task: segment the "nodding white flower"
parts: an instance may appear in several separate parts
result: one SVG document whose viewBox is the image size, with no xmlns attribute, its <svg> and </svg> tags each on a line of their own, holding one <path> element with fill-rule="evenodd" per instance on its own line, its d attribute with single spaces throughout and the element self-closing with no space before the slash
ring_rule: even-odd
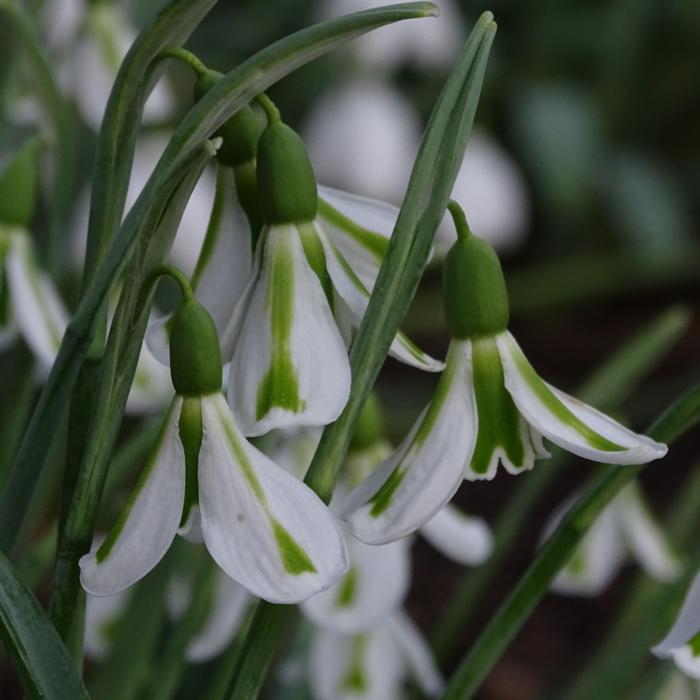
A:
<svg viewBox="0 0 700 700">
<path fill-rule="evenodd" d="M 425 70 L 446 70 L 450 68 L 464 41 L 465 35 L 464 25 L 457 4 L 452 0 L 437 0 L 440 15 L 422 20 L 396 23 L 382 31 L 370 33 L 352 42 L 351 49 L 357 62 L 373 71 L 381 70 L 386 71 L 406 65 Z M 320 5 L 324 19 L 367 9 L 376 6 L 371 0 L 328 0 Z"/>
<path fill-rule="evenodd" d="M 62 73 L 62 80 L 75 98 L 82 117 L 91 128 L 99 130 L 112 86 L 122 60 L 136 38 L 136 31 L 129 24 L 121 8 L 115 3 L 90 3 L 86 11 L 84 32 Z M 167 85 L 161 80 L 154 87 L 145 105 L 144 116 L 149 121 L 163 120 L 171 113 L 174 103 L 173 95 Z"/>
<path fill-rule="evenodd" d="M 427 644 L 414 624 L 404 612 L 398 611 L 377 627 L 367 632 L 355 635 L 344 635 L 322 629 L 314 633 L 309 660 L 309 672 L 313 696 L 318 700 L 399 700 L 404 697 L 404 683 L 412 677 L 426 696 L 437 697 L 443 690 L 444 682 Z"/>
<path fill-rule="evenodd" d="M 80 559 L 81 581 L 87 591 L 97 595 L 110 595 L 133 584 L 151 570 L 166 553 L 176 534 L 200 536 L 214 560 L 226 573 L 252 593 L 270 601 L 280 603 L 298 602 L 331 585 L 348 568 L 344 540 L 331 514 L 314 492 L 247 442 L 236 424 L 220 390 L 222 372 L 218 338 L 213 320 L 178 276 L 187 297 L 174 317 L 171 333 L 171 375 L 176 394 L 150 457 L 121 516 L 101 546 Z"/>
<path fill-rule="evenodd" d="M 463 213 L 453 202 L 450 206 L 460 235 L 447 257 L 443 285 L 447 321 L 452 337 L 444 369 L 433 397 L 402 444 L 382 465 L 351 493 L 340 511 L 357 537 L 371 544 L 388 542 L 413 532 L 439 511 L 453 496 L 463 480 L 493 479 L 500 463 L 513 475 L 533 467 L 536 459 L 548 456 L 543 446 L 543 437 L 585 459 L 615 464 L 638 464 L 661 458 L 667 451 L 666 446 L 631 431 L 604 414 L 558 390 L 541 379 L 507 329 L 509 312 L 506 289 L 498 257 L 489 245 L 469 232 Z"/>
<path fill-rule="evenodd" d="M 585 536 L 569 563 L 559 572 L 552 585 L 552 590 L 560 594 L 590 596 L 597 595 L 607 587 L 628 558 L 633 558 L 651 576 L 660 581 L 672 581 L 680 574 L 681 563 L 649 508 L 637 483 L 633 482 L 623 489 L 599 516 Z M 551 534 L 571 506 L 570 501 L 552 517 L 546 530 Z"/>
<path fill-rule="evenodd" d="M 672 658 L 678 668 L 692 678 L 700 680 L 700 573 L 698 573 L 693 580 L 674 624 L 664 639 L 651 650 L 659 658 Z"/>
<path fill-rule="evenodd" d="M 245 435 L 259 435 L 279 427 L 327 425 L 338 417 L 348 399 L 350 384 L 350 369 L 344 342 L 333 312 L 341 312 L 352 327 L 358 325 L 369 300 L 368 282 L 373 282 L 386 245 L 386 236 L 365 227 L 369 221 L 386 220 L 386 211 L 363 200 L 324 189 L 326 201 L 319 209 L 316 181 L 305 147 L 294 131 L 277 119 L 272 119 L 258 141 L 256 174 L 263 225 L 257 247 L 253 273 L 222 340 L 225 352 L 232 347 L 229 377 L 229 398 L 235 417 Z M 391 354 L 405 362 L 429 371 L 440 371 L 443 365 L 427 356 L 400 333 L 392 343 Z M 346 214 L 352 210 L 357 214 L 352 221 Z M 360 267 L 362 277 L 353 268 Z"/>
</svg>

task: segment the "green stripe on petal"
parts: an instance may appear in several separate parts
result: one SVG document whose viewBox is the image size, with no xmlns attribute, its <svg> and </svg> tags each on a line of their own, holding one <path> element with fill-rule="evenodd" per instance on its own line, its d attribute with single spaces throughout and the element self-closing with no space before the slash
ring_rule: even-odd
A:
<svg viewBox="0 0 700 700">
<path fill-rule="evenodd" d="M 356 567 L 351 566 L 347 573 L 338 584 L 338 592 L 336 602 L 336 606 L 342 608 L 351 606 L 355 600 L 357 589 L 357 580 L 358 576 Z"/>
<path fill-rule="evenodd" d="M 300 575 L 304 573 L 318 573 L 306 552 L 277 520 L 271 517 L 270 520 L 272 525 L 273 531 L 280 553 L 282 562 L 287 573 L 294 575 Z"/>
<path fill-rule="evenodd" d="M 266 263 L 270 268 L 270 277 L 267 302 L 271 324 L 271 351 L 270 366 L 259 387 L 256 399 L 256 419 L 260 420 L 275 406 L 297 414 L 305 409 L 305 402 L 299 398 L 298 380 L 290 351 L 291 333 L 294 314 L 293 299 L 295 279 L 294 275 L 293 252 L 287 235 L 279 235 L 269 248 L 270 256 Z"/>
<path fill-rule="evenodd" d="M 335 226 L 351 237 L 359 245 L 369 252 L 375 257 L 378 264 L 381 264 L 389 244 L 389 240 L 382 235 L 361 226 L 347 217 L 328 203 L 320 198 L 318 203 L 319 215 L 326 219 Z"/>
<path fill-rule="evenodd" d="M 515 343 L 509 343 L 509 351 L 518 371 L 529 387 L 549 412 L 558 420 L 567 425 L 578 433 L 592 448 L 604 451 L 622 451 L 629 449 L 613 442 L 593 430 L 568 409 L 539 376 L 520 349 Z"/>
<path fill-rule="evenodd" d="M 356 693 L 359 695 L 363 694 L 368 688 L 368 682 L 363 667 L 363 658 L 367 646 L 368 638 L 366 635 L 358 635 L 351 640 L 351 657 L 348 669 L 342 680 L 340 690 L 342 691 Z"/>
<path fill-rule="evenodd" d="M 191 507 L 198 502 L 198 461 L 203 435 L 201 401 L 198 397 L 187 397 L 183 401 L 178 427 L 179 431 L 179 436 L 183 446 L 185 458 L 185 496 L 182 515 L 180 523 L 180 527 L 184 526 L 189 516 Z"/>
<path fill-rule="evenodd" d="M 493 337 L 482 337 L 472 341 L 473 380 L 478 419 L 478 432 L 476 444 L 470 467 L 473 472 L 479 475 L 486 475 L 494 466 L 494 455 L 499 448 L 515 469 L 531 466 L 531 451 L 524 445 L 522 419 L 510 395 L 505 387 L 503 370 L 497 346 Z"/>
<path fill-rule="evenodd" d="M 693 656 L 696 657 L 700 656 L 700 631 L 692 638 L 691 638 L 687 644 L 691 651 Z"/>
<path fill-rule="evenodd" d="M 372 498 L 370 502 L 372 505 L 370 512 L 371 517 L 378 517 L 387 510 L 390 504 L 394 494 L 399 487 L 405 475 L 406 471 L 399 466 L 391 473 L 387 480 Z"/>
<path fill-rule="evenodd" d="M 331 308 L 333 310 L 334 299 L 333 294 L 333 285 L 326 266 L 325 254 L 322 243 L 319 237 L 313 222 L 306 222 L 296 226 L 300 237 L 306 258 L 310 266 L 318 278 Z"/>
</svg>

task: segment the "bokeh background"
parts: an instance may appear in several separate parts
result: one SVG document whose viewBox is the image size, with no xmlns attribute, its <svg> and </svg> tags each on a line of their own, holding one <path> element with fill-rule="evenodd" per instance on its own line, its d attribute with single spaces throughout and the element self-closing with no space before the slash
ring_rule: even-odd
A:
<svg viewBox="0 0 700 700">
<path fill-rule="evenodd" d="M 700 298 L 700 6 L 696 0 L 540 0 L 536 2 L 440 0 L 441 17 L 388 28 L 301 69 L 269 91 L 287 121 L 305 136 L 320 182 L 400 204 L 423 127 L 454 58 L 481 10 L 492 10 L 499 24 L 470 146 L 453 195 L 463 204 L 474 232 L 491 240 L 503 258 L 512 306 L 512 329 L 536 368 L 555 385 L 571 392 L 616 348 L 671 306 L 690 319 L 685 333 L 618 413 L 640 430 L 681 391 L 699 378 Z M 640 580 L 636 567 L 626 566 L 604 593 L 591 598 L 548 595 L 479 692 L 479 700 L 528 700 L 547 696 L 575 678 Z M 321 18 L 377 4 L 350 0 L 222 0 L 195 32 L 187 46 L 211 67 L 225 71 L 268 43 Z M 590 474 L 591 465 L 571 459 L 560 466 L 541 500 L 519 527 L 518 544 L 491 583 L 474 617 L 460 630 L 458 647 L 444 661 L 448 673 L 530 562 L 549 514 Z M 407 608 L 420 627 L 430 635 L 447 601 L 471 574 L 418 541 L 413 550 L 414 579 Z M 436 380 L 388 360 L 378 383 L 390 437 L 398 442 L 430 395 Z M 440 357 L 448 342 L 440 301 L 440 253 L 451 239 L 448 225 L 440 230 L 435 260 L 427 272 L 404 327 L 423 348 Z M 643 478 L 645 492 L 663 521 L 698 463 L 700 435 L 682 439 L 663 462 L 648 469 Z M 96 122 L 75 100 L 81 123 L 80 182 L 75 184 L 74 240 L 63 250 L 60 279 L 66 298 L 75 300 L 78 276 L 76 266 L 85 219 L 85 187 L 90 180 Z M 493 524 L 530 475 L 513 478 L 501 470 L 493 483 L 463 485 L 456 502 Z M 31 82 L 13 83 L 10 62 L 1 61 L 4 79 L 14 87 L 3 107 L 1 145 L 7 147 L 27 131 Z M 175 65 L 167 74 L 171 101 L 145 127 L 149 135 L 164 133 L 191 104 L 191 78 L 187 71 Z M 68 16 L 74 3 L 48 1 L 36 4 L 48 36 L 60 21 L 81 22 Z M 0 391 L 12 397 L 22 359 L 20 349 L 1 356 Z M 159 3 L 149 0 L 120 5 L 133 28 L 141 25 Z M 0 697 L 20 697 L 6 667 Z M 40 510 L 56 508 L 55 485 L 48 484 Z M 12 404 L 1 403 L 1 421 L 18 420 Z M 49 43 L 49 50 L 61 61 L 73 47 Z M 0 443 L 2 465 L 10 460 L 15 446 Z M 13 38 L 1 27 L 3 52 L 11 51 Z M 75 66 L 63 69 L 68 91 Z M 41 243 L 41 211 L 36 229 Z"/>
</svg>

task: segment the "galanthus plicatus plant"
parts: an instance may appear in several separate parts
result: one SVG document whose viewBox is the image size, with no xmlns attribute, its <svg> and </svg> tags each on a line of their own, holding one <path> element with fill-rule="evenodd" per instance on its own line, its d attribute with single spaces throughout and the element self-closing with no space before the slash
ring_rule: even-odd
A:
<svg viewBox="0 0 700 700">
<path fill-rule="evenodd" d="M 666 527 L 646 505 L 641 470 L 700 419 L 700 388 L 691 388 L 641 434 L 550 384 L 535 370 L 509 328 L 535 356 L 544 319 L 526 321 L 516 276 L 510 300 L 498 254 L 516 248 L 529 218 L 544 219 L 494 124 L 483 124 L 468 148 L 497 25 L 490 11 L 478 18 L 467 37 L 457 4 L 415 2 L 361 9 L 344 1 L 313 10 L 321 20 L 244 57 L 245 48 L 256 44 L 256 22 L 228 25 L 229 8 L 212 0 L 169 0 L 144 24 L 151 2 L 131 14 L 119 0 L 49 0 L 45 3 L 0 2 L 0 66 L 0 387 L 0 634 L 21 684 L 0 680 L 3 697 L 127 700 L 146 698 L 388 700 L 418 697 L 471 698 L 547 591 L 597 596 L 631 557 L 648 573 L 638 605 L 668 624 L 700 559 L 686 544 L 689 516 Z M 664 408 L 651 389 L 634 408 L 620 405 L 688 323 L 688 312 L 675 310 L 653 333 L 633 339 L 590 402 L 634 417 Z M 674 627 L 653 653 L 674 658 L 680 671 L 700 679 L 697 579 Z M 336 55 L 326 106 L 286 77 L 297 69 L 367 34 L 372 38 Z M 518 531 L 533 541 L 546 519 L 545 535 L 518 584 L 495 612 L 484 592 L 501 595 L 510 578 L 495 579 L 510 556 Z M 550 461 L 598 462 L 574 470 L 591 483 L 570 489 L 561 508 L 535 522 L 532 511 L 553 477 L 570 472 Z M 645 697 L 693 691 L 694 685 L 660 665 Z M 624 614 L 622 628 L 647 657 L 661 624 L 627 632 L 633 615 Z M 517 478 L 512 503 L 502 501 L 500 465 Z M 582 679 L 569 700 L 606 696 Z M 338 67 L 348 64 L 362 73 L 349 91 Z M 475 609 L 488 621 L 479 637 L 466 623 Z M 431 86 L 409 97 L 408 84 L 422 73 Z M 442 271 L 442 314 L 435 303 L 435 270 Z M 562 353 L 560 370 L 575 372 L 574 362 Z M 222 44 L 205 40 L 224 28 Z M 560 313 L 577 324 L 576 309 Z"/>
</svg>

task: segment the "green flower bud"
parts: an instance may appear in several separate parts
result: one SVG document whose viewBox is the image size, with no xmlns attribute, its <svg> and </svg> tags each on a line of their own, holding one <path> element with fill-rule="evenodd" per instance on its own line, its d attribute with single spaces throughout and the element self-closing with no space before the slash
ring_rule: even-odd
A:
<svg viewBox="0 0 700 700">
<path fill-rule="evenodd" d="M 222 379 L 222 365 L 219 341 L 215 324 L 206 309 L 192 297 L 184 301 L 173 316 L 170 334 L 170 355 L 171 377 L 176 393 L 183 396 L 201 396 L 217 392 L 221 389 Z"/>
<path fill-rule="evenodd" d="M 368 397 L 357 421 L 351 441 L 350 447 L 354 450 L 362 450 L 373 446 L 383 437 L 384 429 L 384 425 L 382 409 L 378 397 L 373 391 Z"/>
<path fill-rule="evenodd" d="M 301 139 L 294 130 L 280 121 L 274 121 L 267 126 L 259 141 L 257 155 L 257 178 L 260 205 L 264 221 L 268 224 L 301 223 L 315 219 L 318 203 L 316 180 L 308 154 Z"/>
<path fill-rule="evenodd" d="M 448 327 L 453 337 L 460 339 L 497 334 L 505 330 L 509 320 L 509 307 L 506 286 L 499 258 L 489 243 L 471 234 L 461 209 L 451 202 L 450 207 L 458 232 L 458 239 L 447 254 L 443 276 L 443 300 Z"/>
<path fill-rule="evenodd" d="M 223 142 L 217 154 L 218 162 L 231 167 L 236 167 L 254 161 L 256 154 L 259 139 L 266 126 L 266 118 L 247 104 L 239 110 L 222 125 L 215 135 L 222 138 Z M 199 76 L 195 84 L 195 99 L 198 100 L 221 79 L 222 74 L 216 71 L 210 70 Z"/>
<path fill-rule="evenodd" d="M 27 140 L 0 168 L 0 224 L 6 224 L 18 226 L 24 228 L 28 227 L 35 209 L 38 189 L 38 178 L 37 157 L 41 144 L 41 140 L 35 137 Z"/>
</svg>

